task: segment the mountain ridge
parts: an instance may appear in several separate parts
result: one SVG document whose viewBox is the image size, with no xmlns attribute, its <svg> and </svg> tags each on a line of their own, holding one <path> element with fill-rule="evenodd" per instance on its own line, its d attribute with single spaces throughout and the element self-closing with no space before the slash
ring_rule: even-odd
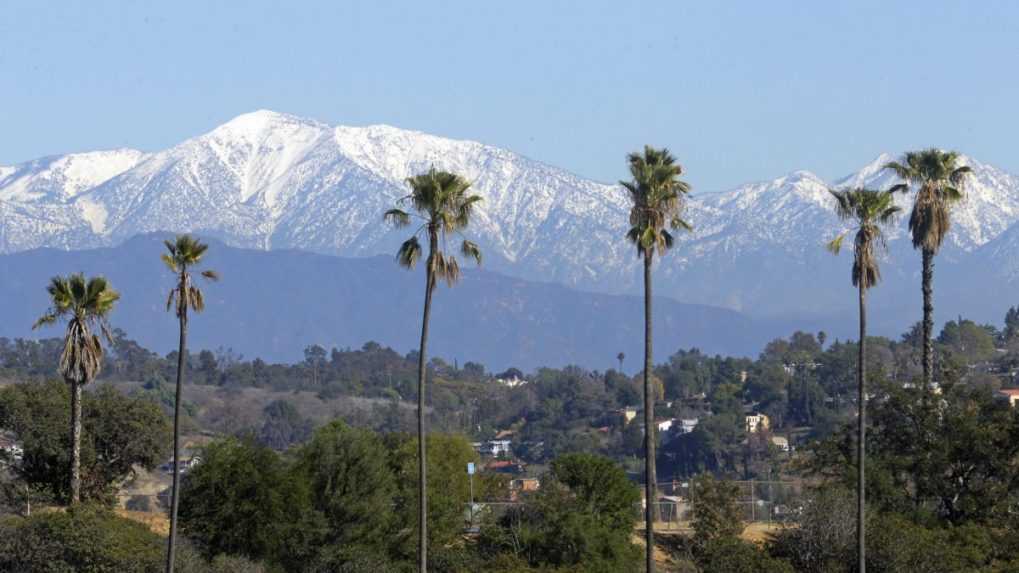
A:
<svg viewBox="0 0 1019 573">
<path fill-rule="evenodd" d="M 118 166 L 94 171 L 113 175 L 85 190 L 64 178 L 30 162 L 0 169 L 0 252 L 10 253 L 43 246 L 70 249 L 110 246 L 150 232 L 195 232 L 237 247 L 267 249 L 291 248 L 352 258 L 393 253 L 405 234 L 381 224 L 381 213 L 407 192 L 404 178 L 433 166 L 465 174 L 485 200 L 467 233 L 482 246 L 488 268 L 520 279 L 554 282 L 583 290 L 616 294 L 639 293 L 641 276 L 634 250 L 624 239 L 628 206 L 619 186 L 597 182 L 500 148 L 469 140 L 456 140 L 385 125 L 339 126 L 267 110 L 245 114 L 168 149 L 122 157 Z M 726 191 L 690 194 L 685 215 L 695 231 L 678 235 L 675 250 L 657 263 L 656 292 L 686 302 L 729 308 L 760 317 L 806 316 L 815 318 L 848 312 L 853 304 L 842 293 L 846 263 L 823 252 L 823 243 L 848 226 L 837 220 L 827 194 L 828 186 L 861 185 L 885 189 L 898 179 L 880 168 L 895 155 L 885 152 L 856 172 L 831 182 L 803 169 Z M 939 274 L 986 256 L 987 246 L 1019 222 L 1019 177 L 963 155 L 975 172 L 966 200 L 953 214 L 953 228 L 939 261 Z M 904 297 L 916 279 L 915 258 L 910 252 L 905 216 L 888 232 L 889 254 L 884 257 L 886 290 Z M 891 320 L 903 322 L 902 303 L 876 295 L 875 310 L 896 313 Z M 1019 267 L 1003 248 L 995 256 L 999 266 L 1017 269 L 999 280 L 1010 281 L 1019 275 Z M 63 194 L 41 191 L 63 182 Z M 896 202 L 907 209 L 911 198 L 903 193 Z"/>
</svg>

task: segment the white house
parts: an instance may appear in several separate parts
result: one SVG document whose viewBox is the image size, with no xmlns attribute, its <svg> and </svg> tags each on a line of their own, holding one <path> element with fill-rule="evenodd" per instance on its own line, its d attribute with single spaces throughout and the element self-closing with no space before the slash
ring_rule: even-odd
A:
<svg viewBox="0 0 1019 573">
<path fill-rule="evenodd" d="M 514 376 L 510 378 L 497 378 L 495 381 L 500 384 L 508 387 L 513 388 L 524 385 L 529 384 L 527 380 L 521 378 Z"/>
<path fill-rule="evenodd" d="M 749 433 L 755 433 L 761 430 L 767 430 L 770 426 L 770 421 L 767 415 L 760 413 L 753 413 L 745 415 L 745 430 Z"/>
<path fill-rule="evenodd" d="M 778 436 L 772 436 L 771 440 L 772 444 L 779 448 L 782 452 L 789 452 L 790 448 L 788 440 L 786 437 Z"/>
<path fill-rule="evenodd" d="M 681 419 L 679 429 L 680 433 L 684 434 L 692 432 L 699 423 L 699 419 L 695 418 L 691 419 Z"/>
<path fill-rule="evenodd" d="M 511 455 L 511 440 L 491 440 L 486 442 L 476 442 L 472 444 L 475 450 L 480 454 L 496 457 L 500 456 L 502 454 Z"/>
</svg>

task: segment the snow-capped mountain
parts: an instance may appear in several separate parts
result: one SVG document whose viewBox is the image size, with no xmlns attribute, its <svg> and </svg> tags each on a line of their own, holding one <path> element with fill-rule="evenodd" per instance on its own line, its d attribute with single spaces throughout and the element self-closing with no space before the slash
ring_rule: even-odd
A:
<svg viewBox="0 0 1019 573">
<path fill-rule="evenodd" d="M 466 175 L 485 200 L 468 232 L 483 248 L 488 268 L 526 279 L 557 282 L 587 290 L 617 293 L 637 292 L 640 276 L 634 250 L 625 240 L 627 200 L 619 187 L 591 181 L 499 148 L 385 126 L 337 127 L 268 110 L 243 115 L 167 150 L 150 153 L 122 150 L 51 157 L 0 169 L 0 252 L 15 252 L 42 246 L 70 249 L 112 245 L 144 232 L 189 231 L 214 236 L 234 246 L 268 249 L 292 248 L 348 256 L 390 255 L 407 231 L 387 228 L 380 214 L 406 193 L 405 178 L 433 166 Z M 685 301 L 727 307 L 763 316 L 818 316 L 849 311 L 849 258 L 835 259 L 821 247 L 843 227 L 834 217 L 828 186 L 886 188 L 897 180 L 881 167 L 894 157 L 886 154 L 848 176 L 830 183 L 805 170 L 719 193 L 693 193 L 685 215 L 695 230 L 679 237 L 677 248 L 660 263 L 655 292 Z M 966 188 L 967 200 L 955 210 L 953 230 L 939 263 L 940 273 L 951 272 L 951 265 L 973 257 L 1019 221 L 1019 178 L 966 157 L 975 174 Z M 889 250 L 884 268 L 885 284 L 876 295 L 876 306 L 902 307 L 898 297 L 912 295 L 918 257 L 910 250 L 905 216 L 888 232 Z M 1001 247 L 997 256 L 1018 269 L 1011 249 Z M 897 201 L 907 210 L 912 197 L 903 193 Z"/>
</svg>

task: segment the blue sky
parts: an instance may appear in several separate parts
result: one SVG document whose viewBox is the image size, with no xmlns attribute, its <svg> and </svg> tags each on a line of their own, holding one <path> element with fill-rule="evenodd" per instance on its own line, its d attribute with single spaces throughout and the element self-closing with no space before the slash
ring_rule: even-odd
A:
<svg viewBox="0 0 1019 573">
<path fill-rule="evenodd" d="M 883 152 L 933 145 L 954 148 L 1019 174 L 1015 138 L 1019 131 L 1019 3 L 1011 2 L 542 2 L 372 2 L 175 2 L 160 10 L 148 2 L 65 3 L 57 10 L 39 3 L 4 3 L 0 24 L 0 165 L 49 154 L 122 146 L 151 150 L 166 147 L 247 111 L 262 107 L 349 125 L 383 123 L 501 146 L 598 180 L 611 181 L 624 176 L 624 153 L 647 143 L 673 148 L 697 190 L 713 191 L 803 168 L 831 178 L 851 172 Z"/>
</svg>

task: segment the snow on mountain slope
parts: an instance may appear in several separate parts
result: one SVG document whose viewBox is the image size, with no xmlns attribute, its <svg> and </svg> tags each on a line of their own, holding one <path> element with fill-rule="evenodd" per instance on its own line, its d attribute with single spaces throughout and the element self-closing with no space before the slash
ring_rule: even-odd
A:
<svg viewBox="0 0 1019 573">
<path fill-rule="evenodd" d="M 1019 220 L 1019 177 L 978 161 L 962 154 L 959 165 L 969 165 L 974 174 L 964 184 L 965 199 L 953 208 L 952 217 L 952 230 L 947 242 L 958 249 L 969 252 L 989 242 Z M 837 187 L 860 186 L 877 189 L 885 189 L 901 181 L 892 172 L 880 170 L 887 162 L 898 159 L 888 154 L 883 154 L 858 172 L 834 183 Z M 908 211 L 912 203 L 912 194 L 903 194 L 898 196 L 897 202 L 907 214 L 900 218 L 904 228 L 908 222 Z"/>
<path fill-rule="evenodd" d="M 264 110 L 243 115 L 172 148 L 147 154 L 129 150 L 52 157 L 0 169 L 0 253 L 46 246 L 68 249 L 117 244 L 136 234 L 159 231 L 192 231 L 219 238 L 230 245 L 266 249 L 292 248 L 350 256 L 392 254 L 408 230 L 393 230 L 381 222 L 381 213 L 407 192 L 405 178 L 434 166 L 463 174 L 485 200 L 467 234 L 481 243 L 488 268 L 526 279 L 556 282 L 602 292 L 637 292 L 640 284 L 639 265 L 632 246 L 625 242 L 627 199 L 618 186 L 594 182 L 502 149 L 470 141 L 453 140 L 387 126 L 341 127 Z M 823 313 L 840 304 L 847 263 L 824 252 L 822 245 L 847 225 L 836 221 L 826 181 L 807 171 L 795 171 L 785 176 L 719 193 L 693 193 L 684 214 L 695 230 L 679 234 L 677 248 L 659 262 L 655 292 L 692 302 L 725 306 L 756 314 Z M 1019 221 L 1019 178 L 966 156 L 976 175 L 967 186 L 967 200 L 956 209 L 944 261 L 961 260 L 994 240 Z M 890 250 L 885 264 L 886 292 L 904 292 L 916 273 L 904 216 L 889 234 Z M 886 154 L 832 185 L 886 188 L 897 180 L 881 167 L 894 157 Z M 897 201 L 907 209 L 912 197 L 903 193 Z"/>
<path fill-rule="evenodd" d="M 13 167 L 0 167 L 0 201 L 34 202 L 45 200 L 57 201 L 70 199 L 135 166 L 144 154 L 140 151 L 128 149 L 115 150 L 73 154 L 43 158 Z"/>
</svg>

